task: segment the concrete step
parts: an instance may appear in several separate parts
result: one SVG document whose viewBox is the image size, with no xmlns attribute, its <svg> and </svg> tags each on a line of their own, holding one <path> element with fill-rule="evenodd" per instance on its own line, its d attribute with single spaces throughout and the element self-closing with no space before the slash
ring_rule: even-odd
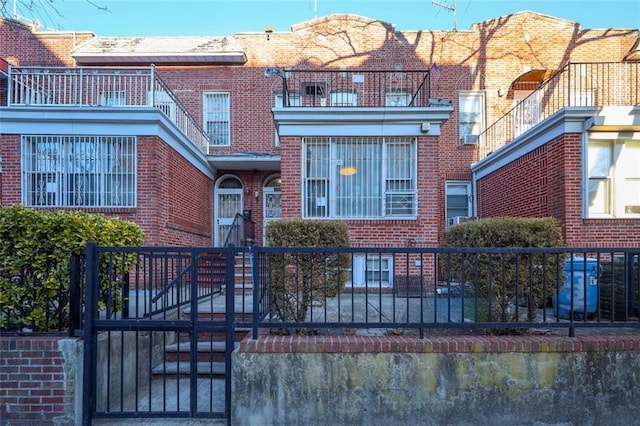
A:
<svg viewBox="0 0 640 426">
<path fill-rule="evenodd" d="M 182 376 L 190 374 L 190 362 L 186 361 L 171 361 L 160 364 L 152 369 L 152 374 L 156 375 L 173 376 Z M 215 377 L 224 377 L 225 373 L 225 362 L 197 362 L 196 367 L 196 375 L 203 375 Z"/>
<path fill-rule="evenodd" d="M 225 350 L 226 346 L 225 342 L 219 341 L 200 341 L 196 343 L 197 350 L 197 360 L 201 362 L 225 362 Z M 174 362 L 178 361 L 185 362 L 189 362 L 191 355 L 191 346 L 189 340 L 168 345 L 165 348 L 166 357 L 168 362 Z M 234 348 L 238 347 L 240 343 L 236 342 Z"/>
</svg>

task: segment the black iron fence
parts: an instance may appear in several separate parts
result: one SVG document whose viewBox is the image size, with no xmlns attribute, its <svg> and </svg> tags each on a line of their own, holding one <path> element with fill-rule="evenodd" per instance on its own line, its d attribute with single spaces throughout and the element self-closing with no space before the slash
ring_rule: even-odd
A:
<svg viewBox="0 0 640 426">
<path fill-rule="evenodd" d="M 73 261 L 71 329 L 85 338 L 84 422 L 89 424 L 93 418 L 138 417 L 184 417 L 229 418 L 231 390 L 231 351 L 248 333 L 255 339 L 262 333 L 332 334 L 413 333 L 421 338 L 439 331 L 484 331 L 492 333 L 567 330 L 572 337 L 579 328 L 640 329 L 640 249 L 496 248 L 367 248 L 230 246 L 223 248 L 129 248 L 97 247 L 90 242 L 84 256 Z"/>
<path fill-rule="evenodd" d="M 640 273 L 638 269 L 639 249 L 506 248 L 344 249 L 308 248 L 258 248 L 256 252 L 256 286 L 254 290 L 254 310 L 253 334 L 256 338 L 260 328 L 268 328 L 288 332 L 317 333 L 332 329 L 353 332 L 362 329 L 416 329 L 422 337 L 428 329 L 449 329 L 488 330 L 495 332 L 566 328 L 572 336 L 578 327 L 640 327 Z"/>
<path fill-rule="evenodd" d="M 224 288 L 234 288 L 244 317 L 235 325 L 252 328 L 254 337 L 264 328 L 297 333 L 340 332 L 364 329 L 392 330 L 403 329 L 419 331 L 421 337 L 428 329 L 511 330 L 567 328 L 571 334 L 580 327 L 640 327 L 640 249 L 496 248 L 295 248 L 256 247 L 228 247 L 233 256 L 211 249 L 110 248 L 101 255 L 105 263 L 99 271 L 88 271 L 89 275 L 99 273 L 99 294 L 93 296 L 104 318 L 149 318 L 191 305 L 194 300 L 211 300 L 219 296 Z M 82 299 L 72 284 L 72 330 L 82 329 Z M 80 261 L 76 270 L 85 273 Z"/>
</svg>

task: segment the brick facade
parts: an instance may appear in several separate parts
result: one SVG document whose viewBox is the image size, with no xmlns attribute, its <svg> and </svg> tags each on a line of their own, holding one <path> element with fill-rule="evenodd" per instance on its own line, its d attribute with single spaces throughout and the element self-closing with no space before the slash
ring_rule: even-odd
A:
<svg viewBox="0 0 640 426">
<path fill-rule="evenodd" d="M 75 425 L 75 392 L 76 380 L 82 380 L 82 377 L 76 377 L 78 365 L 73 365 L 76 361 L 73 356 L 63 349 L 63 342 L 70 339 L 54 335 L 30 336 L 11 336 L 4 334 L 0 339 L 0 424 L 34 426 L 43 425 Z"/>
<path fill-rule="evenodd" d="M 247 60 L 243 65 L 177 63 L 156 65 L 155 70 L 199 124 L 203 124 L 203 95 L 208 92 L 222 91 L 230 94 L 230 146 L 211 147 L 209 158 L 240 153 L 281 155 L 280 169 L 274 170 L 254 170 L 250 167 L 216 169 L 213 181 L 185 163 L 185 159 L 158 146 L 152 156 L 140 150 L 138 207 L 135 211 L 115 212 L 144 226 L 149 244 L 211 244 L 215 230 L 215 181 L 220 176 L 237 176 L 243 184 L 243 209 L 251 210 L 258 238 L 262 233 L 262 186 L 269 176 L 280 173 L 282 180 L 282 216 L 289 218 L 302 217 L 301 137 L 282 137 L 280 146 L 275 146 L 275 129 L 272 111 L 276 93 L 282 90 L 281 79 L 264 77 L 265 66 L 314 69 L 427 70 L 437 63 L 440 76 L 431 82 L 431 97 L 452 100 L 454 112 L 443 124 L 439 137 L 419 138 L 418 191 L 418 217 L 410 220 L 348 220 L 353 244 L 372 245 L 438 245 L 445 229 L 445 180 L 471 180 L 470 165 L 479 159 L 476 146 L 462 146 L 459 140 L 458 97 L 461 91 L 483 92 L 485 99 L 485 125 L 489 125 L 507 113 L 514 105 L 514 81 L 529 69 L 556 70 L 571 62 L 620 62 L 638 41 L 639 30 L 608 29 L 602 30 L 583 29 L 577 23 L 531 12 L 522 12 L 475 24 L 466 31 L 399 31 L 385 22 L 352 15 L 334 15 L 294 25 L 291 32 L 273 33 L 236 33 L 232 38 L 243 50 Z M 556 141 L 504 168 L 502 173 L 509 174 L 510 190 L 501 192 L 507 185 L 497 175 L 479 182 L 478 216 L 495 215 L 555 216 L 563 219 L 571 244 L 586 242 L 613 228 L 611 243 L 618 241 L 618 234 L 631 243 L 636 237 L 627 238 L 620 225 L 628 226 L 630 221 L 575 221 L 572 217 L 576 193 L 569 191 L 581 176 L 569 174 L 569 166 L 580 159 L 563 144 Z M 41 33 L 9 20 L 0 22 L 0 56 L 17 65 L 96 65 L 74 61 L 73 52 L 95 36 L 91 32 Z M 15 156 L 6 152 L 16 142 L 15 135 L 3 135 L 2 193 L 0 203 L 6 205 L 19 202 Z M 0 97 L 7 85 L 3 79 L 0 83 Z M 516 172 L 524 179 L 517 181 L 512 178 Z"/>
</svg>

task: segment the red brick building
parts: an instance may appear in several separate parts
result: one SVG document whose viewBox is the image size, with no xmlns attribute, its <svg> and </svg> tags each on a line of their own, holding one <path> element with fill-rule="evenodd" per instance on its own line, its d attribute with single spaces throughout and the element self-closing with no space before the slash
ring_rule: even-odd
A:
<svg viewBox="0 0 640 426">
<path fill-rule="evenodd" d="M 255 227 L 254 237 L 259 244 L 267 221 L 280 217 L 347 220 L 354 246 L 437 246 L 447 226 L 470 217 L 505 216 L 555 216 L 563 223 L 567 245 L 637 245 L 640 238 L 640 152 L 640 61 L 638 29 L 583 30 L 579 24 L 532 12 L 523 12 L 475 24 L 467 31 L 401 31 L 384 21 L 349 15 L 334 15 L 294 25 L 290 32 L 238 33 L 224 37 L 100 37 L 90 33 L 43 33 L 11 20 L 0 20 L 0 155 L 0 203 L 46 208 L 83 209 L 117 215 L 143 225 L 149 245 L 223 245 L 234 229 Z"/>
</svg>

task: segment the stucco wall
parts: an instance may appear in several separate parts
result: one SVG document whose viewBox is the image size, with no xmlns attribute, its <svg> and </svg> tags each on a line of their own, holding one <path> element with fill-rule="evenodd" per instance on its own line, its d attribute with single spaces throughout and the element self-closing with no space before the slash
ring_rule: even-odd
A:
<svg viewBox="0 0 640 426">
<path fill-rule="evenodd" d="M 637 338 L 618 344 L 603 336 L 569 338 L 560 336 L 439 338 L 414 341 L 401 337 L 345 337 L 341 340 L 317 337 L 265 337 L 245 344 L 233 356 L 233 424 L 254 425 L 302 424 L 309 425 L 381 425 L 400 424 L 423 425 L 568 424 L 593 425 L 636 424 L 640 413 L 640 353 Z"/>
</svg>

